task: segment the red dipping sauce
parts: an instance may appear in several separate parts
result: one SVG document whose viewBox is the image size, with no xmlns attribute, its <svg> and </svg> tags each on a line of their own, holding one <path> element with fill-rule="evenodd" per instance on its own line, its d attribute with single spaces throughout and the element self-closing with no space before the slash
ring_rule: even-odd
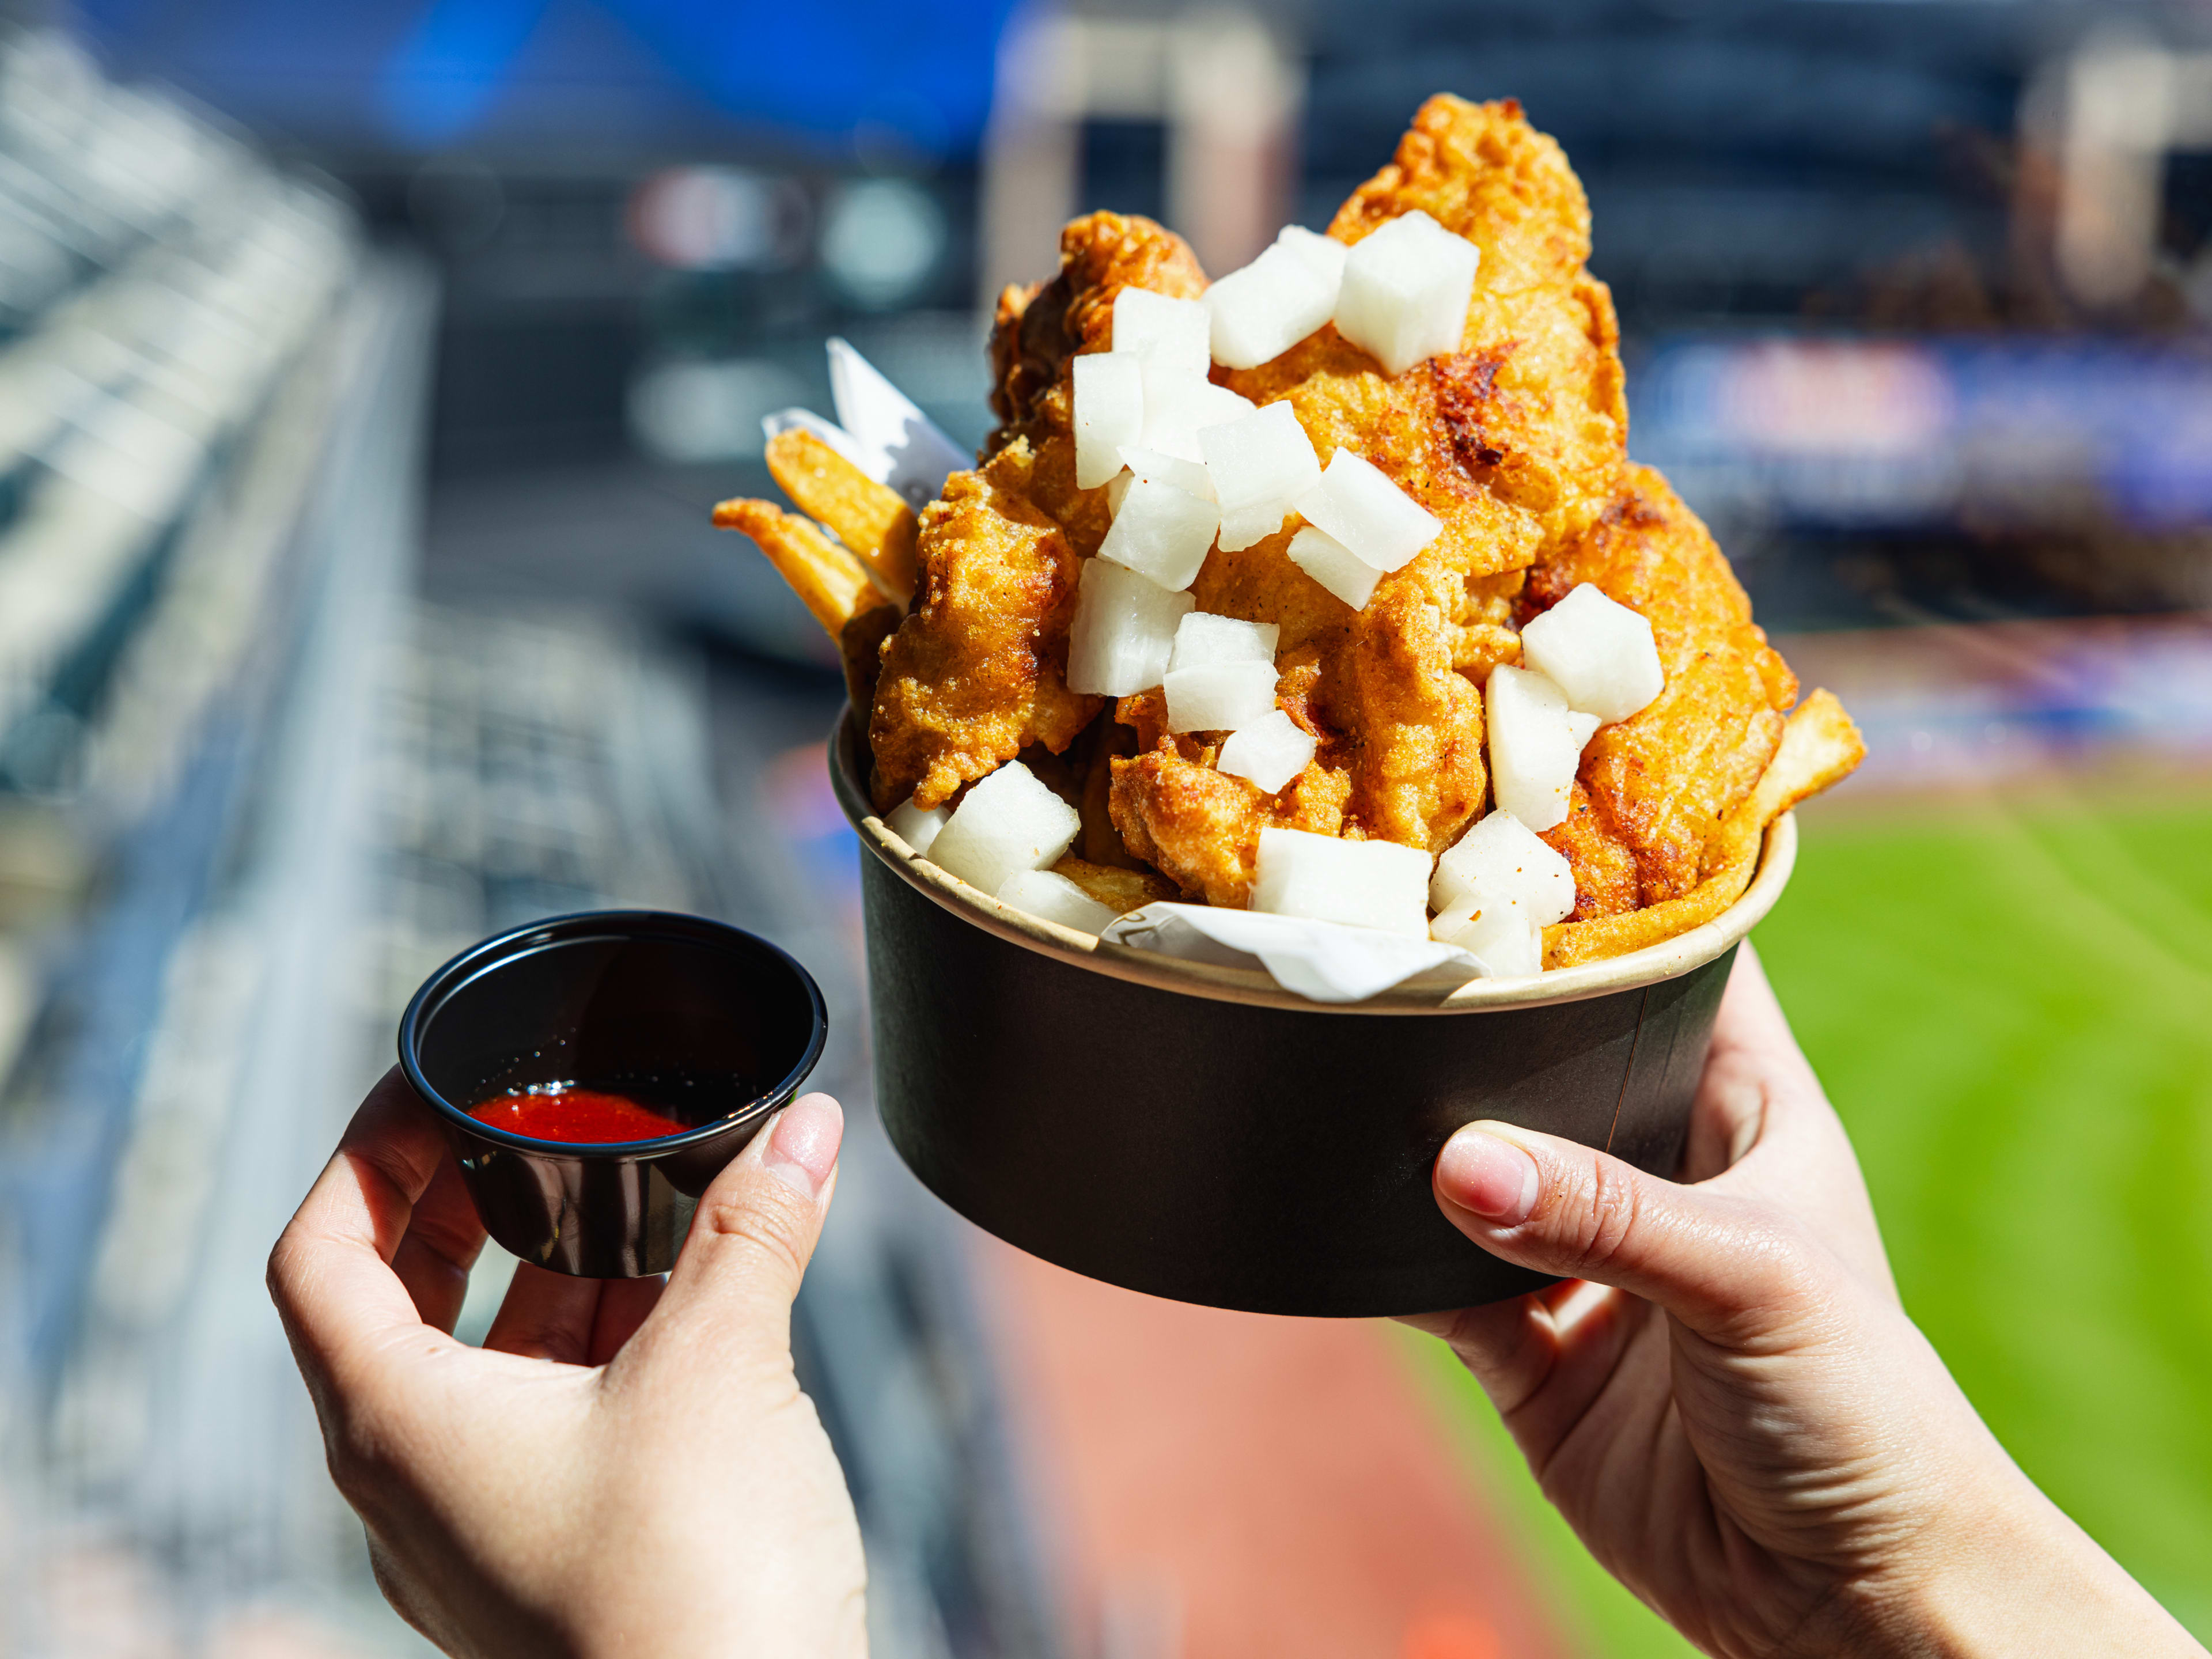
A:
<svg viewBox="0 0 2212 1659">
<path fill-rule="evenodd" d="M 621 1095 L 577 1087 L 550 1092 L 501 1096 L 471 1108 L 468 1115 L 493 1127 L 538 1139 L 574 1144 L 602 1144 L 647 1140 L 682 1133 L 697 1126 L 684 1123 Z"/>
</svg>

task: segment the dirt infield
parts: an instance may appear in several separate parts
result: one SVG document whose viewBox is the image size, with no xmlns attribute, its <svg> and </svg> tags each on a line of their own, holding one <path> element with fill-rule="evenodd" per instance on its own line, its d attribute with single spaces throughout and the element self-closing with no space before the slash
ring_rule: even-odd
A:
<svg viewBox="0 0 2212 1659">
<path fill-rule="evenodd" d="M 1024 1402 L 1019 1433 L 1046 1511 L 1062 1529 L 1055 1543 L 1073 1659 L 1569 1659 L 1509 1544 L 1469 1481 L 1466 1464 L 1416 1389 L 1387 1330 L 1370 1322 L 1296 1320 L 1222 1312 L 1147 1297 L 1079 1278 L 977 1235 L 978 1282 L 996 1316 L 1012 1397 Z"/>
</svg>

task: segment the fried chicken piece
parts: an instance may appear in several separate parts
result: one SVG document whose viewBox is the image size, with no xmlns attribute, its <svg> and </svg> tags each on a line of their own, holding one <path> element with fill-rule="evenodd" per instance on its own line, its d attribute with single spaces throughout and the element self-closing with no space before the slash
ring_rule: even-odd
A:
<svg viewBox="0 0 2212 1659">
<path fill-rule="evenodd" d="M 1675 938 L 1717 917 L 1744 893 L 1756 875 L 1767 830 L 1781 814 L 1849 775 L 1865 757 L 1865 741 L 1832 692 L 1817 689 L 1787 718 L 1778 750 L 1753 790 L 1720 818 L 1706 843 L 1699 881 L 1688 891 L 1638 909 L 1555 925 L 1545 930 L 1544 966 L 1549 969 L 1616 957 Z"/>
<path fill-rule="evenodd" d="M 1567 817 L 1552 830 L 1541 833 L 1541 838 L 1569 860 L 1574 880 L 1576 903 L 1572 919 L 1585 920 L 1633 911 L 1640 905 L 1643 878 L 1633 848 L 1613 829 L 1609 817 L 1601 814 L 1585 782 L 1579 776 L 1572 785 Z"/>
<path fill-rule="evenodd" d="M 1080 352 L 1110 349 L 1114 299 L 1127 286 L 1175 298 L 1197 299 L 1208 287 L 1204 272 L 1182 240 L 1147 218 L 1101 211 L 1073 221 L 1061 232 L 1061 272 L 1048 283 L 1006 289 L 1000 298 L 990 343 L 993 409 L 1001 423 L 985 445 L 987 456 L 1018 440 L 1026 440 L 1037 459 L 1031 488 L 1033 502 L 1061 524 L 1082 557 L 1094 555 L 1111 521 L 1103 492 L 1076 488 L 1071 358 Z"/>
<path fill-rule="evenodd" d="M 1342 448 L 1370 460 L 1445 526 L 1416 561 L 1382 580 L 1358 614 L 1289 562 L 1290 530 L 1237 553 L 1212 552 L 1192 589 L 1202 611 L 1279 625 L 1281 701 L 1322 735 L 1323 764 L 1340 770 L 1340 811 L 1354 833 L 1442 853 L 1482 811 L 1486 781 L 1479 678 L 1521 653 L 1503 598 L 1531 565 L 1580 533 L 1620 485 L 1628 428 L 1613 300 L 1583 266 L 1590 251 L 1589 205 L 1557 143 L 1529 126 L 1516 106 L 1431 96 L 1390 162 L 1343 205 L 1328 233 L 1347 242 L 1417 207 L 1483 250 L 1462 349 L 1394 377 L 1331 325 L 1258 368 L 1216 377 L 1256 404 L 1288 400 L 1323 461 Z M 1234 795 L 1135 769 L 1116 769 L 1114 817 L 1130 845 L 1166 848 L 1167 872 L 1216 905 L 1243 902 L 1261 817 L 1230 811 Z M 1239 833 L 1241 846 L 1198 852 L 1202 838 Z"/>
<path fill-rule="evenodd" d="M 1206 902 L 1239 908 L 1248 900 L 1259 832 L 1269 821 L 1268 802 L 1254 784 L 1180 756 L 1170 744 L 1113 765 L 1112 819 L 1131 852 Z"/>
<path fill-rule="evenodd" d="M 1517 636 L 1506 629 L 1520 575 L 1473 585 L 1428 553 L 1382 581 L 1364 611 L 1355 614 L 1288 561 L 1286 532 L 1233 553 L 1212 552 L 1193 589 L 1200 611 L 1278 625 L 1278 704 L 1318 740 L 1316 759 L 1275 803 L 1246 781 L 1210 773 L 1213 748 L 1192 737 L 1164 737 L 1164 708 L 1157 692 L 1122 700 L 1117 718 L 1137 729 L 1140 757 L 1114 768 L 1112 819 L 1131 850 L 1212 904 L 1241 907 L 1246 901 L 1259 830 L 1268 824 L 1393 841 L 1439 853 L 1481 811 L 1486 789 L 1482 696 L 1462 667 L 1486 672 L 1496 661 L 1518 659 Z M 1201 784 L 1189 772 L 1218 779 Z"/>
<path fill-rule="evenodd" d="M 1796 701 L 1796 680 L 1753 622 L 1750 603 L 1706 528 L 1652 468 L 1634 467 L 1621 497 L 1571 548 L 1531 574 L 1524 605 L 1533 617 L 1585 581 L 1650 620 L 1667 681 L 1654 702 L 1629 720 L 1601 728 L 1585 750 L 1569 819 L 1545 836 L 1575 867 L 1578 921 L 1656 904 L 1685 894 L 1698 884 L 1708 841 L 1720 819 L 1752 793 L 1782 740 L 1784 712 Z"/>
<path fill-rule="evenodd" d="M 1279 624 L 1282 702 L 1307 714 L 1328 763 L 1346 770 L 1343 817 L 1361 834 L 1441 852 L 1482 811 L 1486 785 L 1482 702 L 1475 685 L 1498 662 L 1518 660 L 1518 639 L 1500 596 L 1517 586 L 1522 572 L 1577 536 L 1617 493 L 1624 465 L 1626 418 L 1615 319 L 1606 289 L 1586 273 L 1589 215 L 1581 187 L 1556 143 L 1528 125 L 1515 103 L 1478 105 L 1442 95 L 1425 104 L 1393 161 L 1345 204 L 1330 234 L 1350 243 L 1417 206 L 1482 249 L 1462 349 L 1393 378 L 1329 325 L 1261 368 L 1216 377 L 1258 404 L 1288 400 L 1324 461 L 1340 447 L 1365 457 L 1443 523 L 1443 533 L 1355 613 L 1288 562 L 1289 530 L 1237 553 L 1212 553 L 1193 590 L 1201 611 Z M 1115 823 L 1136 822 L 1146 843 L 1183 849 L 1182 866 L 1203 876 L 1192 888 L 1216 904 L 1242 888 L 1253 847 L 1200 859 L 1188 850 L 1198 838 L 1238 824 L 1205 792 L 1123 784 Z"/>
<path fill-rule="evenodd" d="M 1617 318 L 1608 289 L 1585 270 L 1591 246 L 1588 198 L 1557 142 L 1529 125 L 1516 100 L 1477 105 L 1443 94 L 1425 101 L 1391 161 L 1339 210 L 1329 234 L 1352 244 L 1387 222 L 1418 208 L 1479 246 L 1482 257 L 1460 353 L 1427 364 L 1443 422 L 1458 455 L 1496 495 L 1541 517 L 1549 544 L 1577 532 L 1605 509 L 1626 458 L 1627 416 Z"/>
<path fill-rule="evenodd" d="M 1459 353 L 1429 359 L 1394 380 L 1329 325 L 1272 362 L 1223 379 L 1260 404 L 1288 396 L 1324 462 L 1334 447 L 1351 447 L 1379 466 L 1447 525 L 1446 538 L 1490 539 L 1509 533 L 1494 507 L 1506 505 L 1523 517 L 1510 542 L 1452 557 L 1460 568 L 1487 574 L 1526 565 L 1579 532 L 1612 500 L 1625 459 L 1627 419 L 1617 320 L 1608 289 L 1584 269 L 1590 248 L 1589 206 L 1581 185 L 1556 142 L 1530 126 L 1515 100 L 1479 105 L 1443 94 L 1425 102 L 1390 163 L 1356 191 L 1334 216 L 1328 234 L 1352 245 L 1384 223 L 1417 208 L 1476 245 L 1482 254 Z"/>
<path fill-rule="evenodd" d="M 1032 743 L 1056 753 L 1065 750 L 1102 708 L 1101 699 L 1071 693 L 1065 684 L 1066 641 L 1077 585 L 1077 561 L 1065 532 L 1029 501 L 1033 459 L 1026 443 L 1017 441 L 979 471 L 955 473 L 922 515 L 915 549 L 922 575 L 918 605 L 884 645 L 869 736 L 876 763 L 873 794 L 879 811 L 912 796 L 923 809 L 939 805 L 963 784 L 986 775 Z"/>
<path fill-rule="evenodd" d="M 1248 781 L 1212 769 L 1210 750 L 1200 759 L 1187 758 L 1170 741 L 1131 759 L 1113 761 L 1112 817 L 1131 852 L 1174 880 L 1184 891 L 1224 908 L 1244 908 L 1249 902 L 1260 833 L 1270 826 L 1337 836 L 1345 830 L 1343 806 L 1350 785 L 1346 773 L 1313 763 L 1273 799 Z"/>
<path fill-rule="evenodd" d="M 1089 896 L 1113 910 L 1119 916 L 1158 901 L 1175 899 L 1179 895 L 1175 884 L 1151 871 L 1097 864 L 1071 854 L 1064 856 L 1051 867 L 1053 872 L 1071 880 Z"/>
<path fill-rule="evenodd" d="M 1100 700 L 1067 692 L 1064 670 L 1079 558 L 1094 555 L 1110 522 L 1103 491 L 1075 488 L 1071 356 L 1110 345 L 1113 298 L 1127 285 L 1186 298 L 1203 292 L 1206 280 L 1182 240 L 1145 218 L 1098 212 L 1071 222 L 1061 234 L 1062 272 L 1049 283 L 1003 292 L 992 337 L 993 406 L 1002 423 L 986 445 L 981 471 L 952 475 L 942 499 L 925 510 L 915 550 L 921 569 L 921 602 L 886 647 L 870 720 L 878 806 L 895 805 L 910 789 L 923 807 L 936 805 L 1032 744 L 1063 751 L 1101 707 Z"/>
<path fill-rule="evenodd" d="M 1133 287 L 1174 298 L 1198 298 L 1209 284 L 1194 253 L 1180 237 L 1147 218 L 1100 210 L 1070 222 L 1060 234 L 1060 272 L 1048 282 L 1006 288 L 1000 296 L 989 347 L 993 380 L 990 404 L 1002 423 L 986 447 L 992 453 L 1020 436 L 1032 440 L 1070 430 L 1067 398 L 1050 400 L 1050 393 L 1067 393 L 1066 361 L 1079 351 L 1110 349 L 1113 302 L 1123 287 Z"/>
<path fill-rule="evenodd" d="M 1582 267 L 1589 248 L 1587 203 L 1558 145 L 1528 126 L 1514 104 L 1478 106 L 1442 96 L 1425 104 L 1393 161 L 1345 204 L 1330 233 L 1350 242 L 1414 206 L 1475 242 L 1484 253 L 1460 355 L 1431 359 L 1394 380 L 1329 325 L 1266 366 L 1220 378 L 1259 404 L 1287 398 L 1324 459 L 1340 447 L 1364 456 L 1442 522 L 1443 532 L 1411 565 L 1387 578 L 1356 615 L 1288 563 L 1285 533 L 1237 555 L 1214 553 L 1194 588 L 1201 609 L 1280 625 L 1286 694 L 1304 696 L 1318 731 L 1340 736 L 1352 770 L 1346 816 L 1366 834 L 1440 852 L 1483 807 L 1482 702 L 1473 682 L 1519 652 L 1498 592 L 1589 518 L 1613 490 L 1624 462 L 1626 416 L 1611 302 Z"/>
</svg>

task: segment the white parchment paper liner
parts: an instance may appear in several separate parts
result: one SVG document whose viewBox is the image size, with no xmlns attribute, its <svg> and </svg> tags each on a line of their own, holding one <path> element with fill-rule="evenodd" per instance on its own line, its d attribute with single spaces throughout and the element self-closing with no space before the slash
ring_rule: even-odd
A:
<svg viewBox="0 0 2212 1659">
<path fill-rule="evenodd" d="M 1462 949 L 1437 941 L 1315 920 L 1163 901 L 1119 917 L 1101 933 L 1102 941 L 1218 966 L 1264 969 L 1281 988 L 1314 1001 L 1336 1004 L 1361 1002 L 1396 986 L 1416 984 L 1451 988 L 1494 975 L 1486 963 Z"/>
</svg>

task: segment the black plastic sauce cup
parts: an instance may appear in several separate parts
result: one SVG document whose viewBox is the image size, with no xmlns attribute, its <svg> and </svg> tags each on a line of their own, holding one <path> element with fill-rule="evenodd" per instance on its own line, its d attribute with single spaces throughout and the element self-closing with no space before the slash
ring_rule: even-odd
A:
<svg viewBox="0 0 2212 1659">
<path fill-rule="evenodd" d="M 791 1101 L 820 1056 L 828 1034 L 824 1001 L 811 975 L 781 949 L 746 932 L 694 916 L 644 911 L 607 911 L 550 918 L 484 939 L 439 969 L 414 995 L 398 1027 L 399 1060 L 412 1086 L 441 1118 L 489 1237 L 524 1261 L 591 1279 L 641 1277 L 672 1267 L 700 1194 L 773 1113 Z M 566 1143 L 525 1137 L 475 1120 L 469 1110 L 498 1096 L 561 1084 L 623 1093 L 692 1127 L 658 1139 L 608 1144 Z"/>
</svg>

